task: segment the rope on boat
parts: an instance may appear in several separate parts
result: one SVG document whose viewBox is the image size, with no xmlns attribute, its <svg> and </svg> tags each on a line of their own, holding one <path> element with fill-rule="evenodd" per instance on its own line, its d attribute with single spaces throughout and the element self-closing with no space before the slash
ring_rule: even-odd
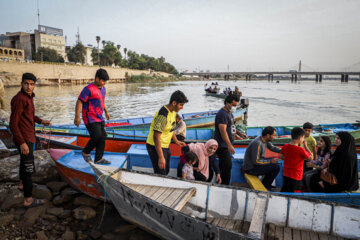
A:
<svg viewBox="0 0 360 240">
<path fill-rule="evenodd" d="M 43 142 L 48 145 L 47 150 L 49 150 L 51 141 L 52 129 L 52 125 L 50 122 L 49 129 L 48 131 L 45 126 L 44 124 L 42 128 L 40 131 L 40 133 L 44 135 L 44 141 L 40 141 L 40 148 L 43 149 L 44 149 L 43 144 Z M 53 118 L 53 116 L 49 121 L 51 122 Z"/>
</svg>

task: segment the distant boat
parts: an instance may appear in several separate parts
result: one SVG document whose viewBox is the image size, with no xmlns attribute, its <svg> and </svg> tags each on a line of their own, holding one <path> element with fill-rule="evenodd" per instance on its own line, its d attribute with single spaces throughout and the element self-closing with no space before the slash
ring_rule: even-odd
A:
<svg viewBox="0 0 360 240">
<path fill-rule="evenodd" d="M 105 166 L 91 164 L 99 182 L 123 219 L 128 221 L 163 239 L 269 239 L 277 233 L 284 237 L 280 239 L 303 239 L 307 236 L 312 239 L 329 239 L 333 237 L 356 238 L 360 237 L 360 207 L 333 203 L 317 200 L 286 196 L 275 193 L 268 193 L 227 186 L 215 185 L 194 181 L 189 181 L 147 173 L 143 173 L 122 169 L 114 170 Z"/>
</svg>

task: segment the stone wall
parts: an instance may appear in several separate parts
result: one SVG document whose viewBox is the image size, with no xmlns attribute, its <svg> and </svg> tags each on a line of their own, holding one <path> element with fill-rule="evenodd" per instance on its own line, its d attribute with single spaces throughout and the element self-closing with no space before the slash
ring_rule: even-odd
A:
<svg viewBox="0 0 360 240">
<path fill-rule="evenodd" d="M 0 62 L 0 75 L 4 76 L 0 78 L 3 79 L 5 87 L 15 86 L 19 86 L 21 81 L 21 77 L 23 73 L 28 72 L 33 73 L 36 77 L 40 79 L 40 83 L 47 83 L 51 82 L 60 83 L 72 83 L 70 82 L 77 83 L 83 80 L 93 80 L 97 69 L 100 67 L 96 66 L 87 66 L 73 65 L 50 63 L 32 63 L 10 62 Z M 149 70 L 137 70 L 124 68 L 112 67 L 102 67 L 106 69 L 110 77 L 110 80 L 125 80 L 125 75 L 127 72 L 129 76 L 134 75 L 146 74 L 148 75 L 153 74 L 157 74 L 165 76 L 169 76 L 170 74 L 159 72 L 152 72 L 151 74 Z"/>
</svg>

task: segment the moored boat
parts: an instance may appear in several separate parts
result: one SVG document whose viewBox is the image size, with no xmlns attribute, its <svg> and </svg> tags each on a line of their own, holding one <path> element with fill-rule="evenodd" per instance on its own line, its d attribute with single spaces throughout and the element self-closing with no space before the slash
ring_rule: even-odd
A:
<svg viewBox="0 0 360 240">
<path fill-rule="evenodd" d="M 110 170 L 105 166 L 91 164 L 100 183 L 120 214 L 123 218 L 164 239 L 267 239 L 271 229 L 281 232 L 281 239 L 300 239 L 302 235 L 320 239 L 324 237 L 358 238 L 360 234 L 360 207 L 341 204 L 336 204 L 317 200 L 286 196 L 275 193 L 268 193 L 233 187 L 227 187 L 199 182 L 182 180 L 152 174 L 142 173 L 121 169 L 114 171 Z"/>
</svg>

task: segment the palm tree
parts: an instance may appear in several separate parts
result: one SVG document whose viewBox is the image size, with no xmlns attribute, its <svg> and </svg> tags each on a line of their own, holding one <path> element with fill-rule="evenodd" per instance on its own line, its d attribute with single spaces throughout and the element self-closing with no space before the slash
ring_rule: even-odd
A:
<svg viewBox="0 0 360 240">
<path fill-rule="evenodd" d="M 122 46 L 118 44 L 117 47 L 118 52 L 119 51 L 121 47 Z"/>
<path fill-rule="evenodd" d="M 102 40 L 103 48 L 105 47 L 106 41 L 104 40 Z"/>
<path fill-rule="evenodd" d="M 100 67 L 100 56 L 99 47 L 99 43 L 101 39 L 100 36 L 96 36 L 96 40 L 98 45 L 98 63 Z"/>
<path fill-rule="evenodd" d="M 124 51 L 123 49 L 125 56 L 125 58 L 126 60 L 127 48 L 124 48 Z"/>
</svg>

